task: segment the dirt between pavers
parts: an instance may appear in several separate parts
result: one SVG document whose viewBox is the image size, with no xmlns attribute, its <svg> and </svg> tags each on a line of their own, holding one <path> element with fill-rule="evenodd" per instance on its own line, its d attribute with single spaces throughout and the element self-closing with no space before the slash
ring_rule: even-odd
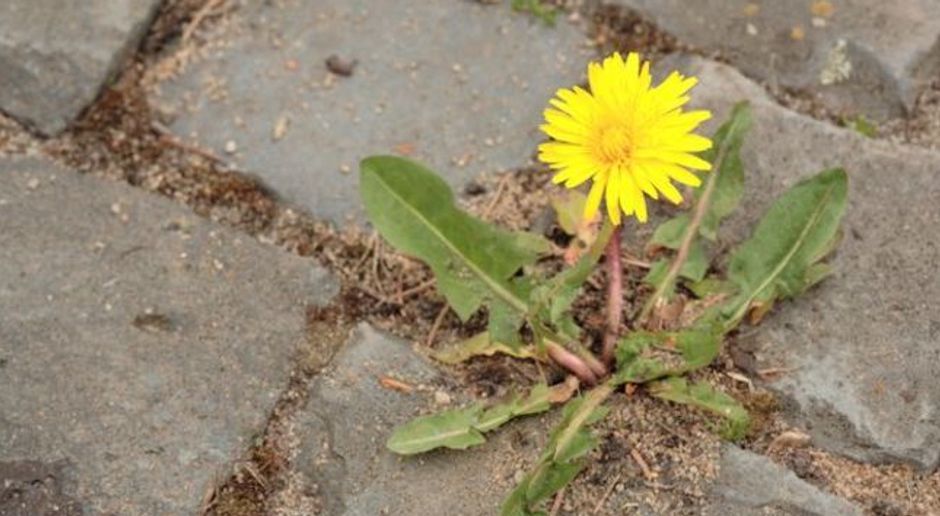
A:
<svg viewBox="0 0 940 516">
<path fill-rule="evenodd" d="M 284 424 L 305 401 L 306 384 L 345 339 L 345 329 L 361 318 L 429 348 L 471 335 L 485 326 L 482 314 L 463 324 L 445 307 L 427 267 L 390 249 L 379 237 L 356 228 L 336 229 L 282 204 L 258 183 L 227 168 L 222 158 L 177 140 L 165 130 L 147 102 L 146 88 L 156 75 L 169 74 L 200 54 L 202 28 L 191 25 L 201 12 L 200 24 L 225 23 L 227 3 L 215 1 L 207 12 L 194 0 L 167 2 L 151 36 L 120 77 L 64 136 L 50 141 L 37 141 L 13 122 L 0 116 L 0 153 L 45 153 L 84 173 L 127 182 L 191 206 L 196 212 L 298 254 L 315 257 L 340 277 L 344 288 L 335 305 L 310 316 L 311 332 L 309 354 L 298 358 L 294 381 L 284 393 L 266 429 L 244 459 L 233 465 L 233 474 L 206 496 L 206 510 L 215 514 L 260 514 L 274 506 L 314 512 L 320 509 L 317 492 L 299 492 L 290 475 L 290 436 Z M 660 512 L 692 511 L 702 503 L 708 480 L 715 475 L 718 443 L 702 413 L 651 399 L 640 390 L 630 397 L 618 395 L 613 413 L 598 429 L 603 444 L 592 455 L 592 464 L 567 490 L 559 505 L 560 514 L 605 514 L 627 512 L 641 504 Z M 744 447 L 766 454 L 816 486 L 859 503 L 873 514 L 935 514 L 940 504 L 940 472 L 925 476 L 906 466 L 864 465 L 811 448 L 769 449 L 775 437 L 789 428 L 779 417 L 773 398 L 760 387 L 751 388 L 728 375 L 743 373 L 729 354 L 702 374 L 747 404 L 757 422 Z M 472 212 L 515 229 L 537 229 L 564 247 L 567 238 L 554 227 L 547 201 L 555 191 L 543 170 L 527 170 L 481 178 L 461 192 L 460 201 Z M 453 369 L 454 376 L 472 396 L 497 397 L 511 385 L 533 381 L 538 373 L 532 366 L 501 358 L 486 358 Z M 682 45 L 624 12 L 594 12 L 600 46 L 670 52 Z M 595 342 L 603 323 L 602 276 L 589 280 L 585 295 L 576 305 L 577 317 Z M 510 476 L 520 476 L 535 457 L 518 457 L 500 466 Z M 638 292 L 643 270 L 634 266 L 628 270 L 629 292 Z M 172 47 L 185 34 L 190 34 L 184 46 Z M 558 267 L 557 259 L 541 264 L 547 268 Z"/>
</svg>

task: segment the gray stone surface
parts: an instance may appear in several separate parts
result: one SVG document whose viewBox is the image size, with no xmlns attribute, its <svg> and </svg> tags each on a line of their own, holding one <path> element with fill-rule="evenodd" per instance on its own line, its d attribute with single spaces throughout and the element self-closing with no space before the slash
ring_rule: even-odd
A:
<svg viewBox="0 0 940 516">
<path fill-rule="evenodd" d="M 585 63 L 582 32 L 562 20 L 555 28 L 546 27 L 534 17 L 512 12 L 504 2 L 492 6 L 472 1 L 436 0 L 363 1 L 323 0 L 316 2 L 254 2 L 238 11 L 226 29 L 213 36 L 214 50 L 174 82 L 164 83 L 153 101 L 173 121 L 170 128 L 187 140 L 191 137 L 233 161 L 240 169 L 257 175 L 281 195 L 309 209 L 316 216 L 341 222 L 350 214 L 361 214 L 358 186 L 358 161 L 371 154 L 406 154 L 432 165 L 456 186 L 484 171 L 497 171 L 525 166 L 537 148 L 542 111 L 557 88 L 580 81 Z M 344 61 L 357 61 L 349 77 L 329 73 L 325 63 L 332 54 Z"/>
<path fill-rule="evenodd" d="M 879 0 L 836 0 L 828 3 L 803 0 L 750 1 L 740 0 L 605 0 L 635 9 L 683 41 L 707 51 L 716 51 L 749 76 L 764 80 L 772 85 L 809 91 L 819 96 L 825 105 L 850 114 L 859 112 L 878 119 L 896 116 L 912 105 L 917 94 L 937 73 L 940 60 L 940 4 L 935 0 L 905 0 L 886 2 Z M 824 8 L 813 13 L 813 7 L 828 4 L 833 7 L 831 14 Z"/>
<path fill-rule="evenodd" d="M 708 505 L 708 514 L 732 514 L 742 516 L 755 516 L 772 514 L 810 516 L 839 516 L 862 515 L 863 511 L 849 502 L 824 492 L 797 477 L 794 473 L 764 457 L 731 445 L 726 445 L 723 450 L 718 477 L 711 489 L 711 497 L 715 500 Z"/>
<path fill-rule="evenodd" d="M 288 380 L 294 349 L 305 342 L 305 304 L 325 302 L 336 290 L 335 283 L 309 260 L 283 253 L 197 217 L 185 207 L 124 185 L 82 176 L 36 159 L 0 160 L 0 485 L 17 464 L 56 465 L 63 495 L 80 502 L 87 514 L 194 514 L 207 489 L 230 470 L 228 464 L 247 449 Z"/>
<path fill-rule="evenodd" d="M 310 483 L 317 486 L 328 515 L 404 514 L 416 516 L 437 516 L 443 514 L 458 514 L 470 516 L 496 514 L 503 499 L 512 489 L 519 455 L 529 460 L 536 457 L 543 438 L 538 430 L 548 424 L 536 418 L 514 423 L 488 435 L 489 442 L 471 451 L 442 451 L 401 459 L 385 449 L 384 444 L 394 426 L 406 422 L 421 411 L 434 408 L 430 393 L 439 381 L 437 372 L 406 343 L 361 324 L 352 333 L 346 346 L 334 360 L 330 370 L 315 380 L 307 407 L 295 423 L 302 447 L 293 465 Z M 428 388 L 406 394 L 381 387 L 378 382 L 380 375 L 388 375 L 413 385 L 423 385 Z"/>
<path fill-rule="evenodd" d="M 7 516 L 31 516 L 35 515 L 78 516 L 84 514 L 81 503 L 63 494 L 63 481 L 65 477 L 63 470 L 67 465 L 62 461 L 52 464 L 46 464 L 34 461 L 16 461 L 12 462 L 0 462 L 0 514 Z"/>
<path fill-rule="evenodd" d="M 79 112 L 91 102 L 128 54 L 136 48 L 161 0 L 5 0 L 0 5 L 0 110 L 34 127 L 44 134 L 54 134 L 65 128 Z"/>
<path fill-rule="evenodd" d="M 791 112 L 766 99 L 760 89 L 729 66 L 697 58 L 660 63 L 661 70 L 677 65 L 700 78 L 692 103 L 716 110 L 712 128 L 721 121 L 735 100 L 751 98 L 756 118 L 743 150 L 747 186 L 741 213 L 730 219 L 722 237 L 730 243 L 745 236 L 773 198 L 800 179 L 828 167 L 843 166 L 849 173 L 849 204 L 843 225 L 844 237 L 832 261 L 836 273 L 800 299 L 779 304 L 756 331 L 740 343 L 756 352 L 759 367 L 795 368 L 770 385 L 794 403 L 790 411 L 794 422 L 807 428 L 816 444 L 866 461 L 905 460 L 931 470 L 940 462 L 940 335 L 940 276 L 936 268 L 940 260 L 940 212 L 939 153 L 868 138 Z"/>
</svg>

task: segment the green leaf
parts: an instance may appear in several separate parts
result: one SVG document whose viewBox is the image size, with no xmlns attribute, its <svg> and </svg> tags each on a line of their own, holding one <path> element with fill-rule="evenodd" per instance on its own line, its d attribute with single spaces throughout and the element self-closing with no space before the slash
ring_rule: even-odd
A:
<svg viewBox="0 0 940 516">
<path fill-rule="evenodd" d="M 681 267 L 678 275 L 693 282 L 697 282 L 702 280 L 707 272 L 709 263 L 704 247 L 700 241 L 696 240 L 691 243 L 687 257 Z M 666 259 L 660 259 L 653 263 L 643 281 L 651 285 L 656 285 L 665 282 L 668 271 L 669 263 Z M 668 291 L 663 294 L 666 299 L 672 299 L 673 292 Z"/>
<path fill-rule="evenodd" d="M 863 115 L 859 115 L 855 117 L 843 120 L 844 125 L 850 127 L 863 136 L 870 138 L 874 138 L 878 136 L 878 131 L 877 126 Z"/>
<path fill-rule="evenodd" d="M 644 383 L 664 377 L 684 374 L 708 366 L 717 356 L 721 348 L 722 336 L 720 325 L 708 325 L 675 332 L 661 332 L 635 331 L 620 341 L 616 349 L 617 369 L 612 379 L 616 384 L 631 383 Z"/>
<path fill-rule="evenodd" d="M 687 230 L 690 219 L 688 213 L 682 213 L 660 224 L 655 231 L 647 247 L 663 247 L 674 250 L 678 249 L 681 244 Z"/>
<path fill-rule="evenodd" d="M 503 231 L 456 208 L 452 190 L 441 178 L 421 165 L 400 157 L 376 156 L 363 160 L 360 169 L 360 190 L 367 214 L 378 231 L 395 247 L 426 262 L 434 273 L 439 289 L 461 319 L 466 320 L 484 304 L 489 308 L 491 333 L 495 339 L 511 345 L 516 343 L 515 333 L 529 309 L 529 303 L 519 284 L 509 281 L 520 268 L 534 263 L 541 249 L 547 249 L 547 244 L 535 235 Z"/>
<path fill-rule="evenodd" d="M 838 240 L 840 222 L 845 210 L 847 194 L 847 175 L 842 169 L 833 169 L 821 173 L 797 184 L 775 201 L 756 228 L 751 237 L 736 250 L 729 261 L 728 279 L 736 285 L 739 294 L 722 309 L 726 319 L 726 330 L 735 327 L 753 305 L 769 305 L 778 299 L 785 299 L 797 295 L 822 279 L 830 270 L 818 263 L 831 252 Z"/>
<path fill-rule="evenodd" d="M 523 359 L 535 356 L 530 346 L 522 347 L 514 347 L 492 340 L 488 332 L 484 331 L 474 336 L 459 342 L 447 346 L 431 353 L 431 357 L 445 364 L 454 365 L 478 356 L 490 356 L 500 353 Z"/>
<path fill-rule="evenodd" d="M 485 409 L 480 403 L 466 408 L 448 410 L 435 414 L 419 417 L 395 429 L 392 435 L 387 442 L 387 448 L 396 453 L 406 455 L 416 454 L 443 447 L 455 449 L 464 449 L 486 442 L 482 434 L 488 432 L 515 418 L 545 412 L 554 404 L 566 402 L 579 386 L 576 380 L 570 380 L 550 387 L 545 384 L 536 384 L 526 396 L 515 395 L 509 402 L 497 404 Z"/>
<path fill-rule="evenodd" d="M 526 397 L 516 396 L 509 402 L 496 405 L 486 410 L 479 418 L 475 425 L 477 429 L 483 432 L 487 432 L 498 427 L 516 417 L 538 414 L 549 410 L 552 404 L 562 401 L 566 401 L 577 386 L 562 384 L 550 387 L 545 384 L 537 384 Z M 567 395 L 562 393 L 567 391 Z"/>
<path fill-rule="evenodd" d="M 571 332 L 576 327 L 567 315 L 570 306 L 577 298 L 584 283 L 593 271 L 605 248 L 614 230 L 614 226 L 608 222 L 605 222 L 595 240 L 585 254 L 573 266 L 563 270 L 533 291 L 532 298 L 542 319 L 558 327 L 570 338 L 577 337 L 577 331 L 573 336 Z"/>
<path fill-rule="evenodd" d="M 548 444 L 535 468 L 524 478 L 504 502 L 501 513 L 504 516 L 525 516 L 544 513 L 539 510 L 539 506 L 576 477 L 585 466 L 584 456 L 597 445 L 598 440 L 586 427 L 595 423 L 606 416 L 608 409 L 601 405 L 613 391 L 615 385 L 608 383 L 595 388 L 587 394 L 569 402 L 565 407 L 561 421 L 552 432 Z"/>
<path fill-rule="evenodd" d="M 736 289 L 731 282 L 713 277 L 709 277 L 687 285 L 694 295 L 700 299 L 703 299 L 710 296 L 729 295 L 736 293 Z"/>
<path fill-rule="evenodd" d="M 554 26 L 556 22 L 557 9 L 552 4 L 543 4 L 542 0 L 512 0 L 511 5 L 513 9 L 519 12 L 526 12 L 538 18 L 548 26 Z"/>
<path fill-rule="evenodd" d="M 649 391 L 652 395 L 670 401 L 698 407 L 723 417 L 725 422 L 719 429 L 722 436 L 730 440 L 738 440 L 744 437 L 751 422 L 748 413 L 738 401 L 730 396 L 715 389 L 710 385 L 704 382 L 690 384 L 683 378 L 677 376 L 650 384 Z"/>
<path fill-rule="evenodd" d="M 549 462 L 540 465 L 534 472 L 526 487 L 526 502 L 529 507 L 535 506 L 549 498 L 575 478 L 586 465 L 582 462 Z"/>
<path fill-rule="evenodd" d="M 391 451 L 404 455 L 416 454 L 442 447 L 454 449 L 464 449 L 484 443 L 485 439 L 480 431 L 474 428 L 478 417 L 482 410 L 482 406 L 474 405 L 466 408 L 450 410 L 427 416 L 417 418 L 395 429 L 386 444 Z"/>
<path fill-rule="evenodd" d="M 612 387 L 603 385 L 594 389 L 584 396 L 576 400 L 565 408 L 571 407 L 553 439 L 554 453 L 552 458 L 554 462 L 561 463 L 568 462 L 588 452 L 593 446 L 591 436 L 584 430 L 585 426 L 592 424 L 606 416 L 608 408 L 600 406 L 612 392 Z"/>
<path fill-rule="evenodd" d="M 650 244 L 678 251 L 669 266 L 663 265 L 654 266 L 644 280 L 655 289 L 641 311 L 638 320 L 646 320 L 652 310 L 673 296 L 676 281 L 679 276 L 695 281 L 701 280 L 708 268 L 708 260 L 700 239 L 702 237 L 713 241 L 717 239 L 717 231 L 721 220 L 734 211 L 743 193 L 743 168 L 740 152 L 744 136 L 751 123 L 750 107 L 746 102 L 740 102 L 734 108 L 729 118 L 713 136 L 714 147 L 703 154 L 703 158 L 713 163 L 713 170 L 705 177 L 705 184 L 695 192 L 697 201 L 693 212 L 681 214 L 662 224 L 654 233 Z"/>
<path fill-rule="evenodd" d="M 749 105 L 745 102 L 739 102 L 733 109 L 729 119 L 715 134 L 713 148 L 703 154 L 703 159 L 716 164 L 716 170 L 710 173 L 715 175 L 715 186 L 707 209 L 704 214 L 699 230 L 700 235 L 712 241 L 717 240 L 717 233 L 721 220 L 733 213 L 739 204 L 744 192 L 744 172 L 740 152 L 746 134 L 751 124 L 751 114 Z M 694 192 L 699 201 L 705 194 L 705 189 L 699 189 Z"/>
</svg>

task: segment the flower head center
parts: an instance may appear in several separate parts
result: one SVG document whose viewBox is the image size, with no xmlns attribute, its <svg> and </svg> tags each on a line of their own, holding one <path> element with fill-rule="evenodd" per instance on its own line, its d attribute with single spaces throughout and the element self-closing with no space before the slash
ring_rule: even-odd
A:
<svg viewBox="0 0 940 516">
<path fill-rule="evenodd" d="M 633 140 L 630 133 L 627 128 L 620 124 L 613 124 L 601 129 L 597 140 L 595 149 L 596 157 L 609 165 L 620 164 L 630 159 L 633 149 Z"/>
</svg>

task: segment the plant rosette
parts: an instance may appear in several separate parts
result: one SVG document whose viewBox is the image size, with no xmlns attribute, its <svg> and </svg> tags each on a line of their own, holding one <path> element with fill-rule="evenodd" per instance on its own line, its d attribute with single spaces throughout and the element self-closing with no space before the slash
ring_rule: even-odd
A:
<svg viewBox="0 0 940 516">
<path fill-rule="evenodd" d="M 433 354 L 450 365 L 481 355 L 504 353 L 517 359 L 551 362 L 570 373 L 569 379 L 553 386 L 543 382 L 498 404 L 477 403 L 414 419 L 394 430 L 386 445 L 393 452 L 407 456 L 441 448 L 462 450 L 485 443 L 485 435 L 514 419 L 562 407 L 562 421 L 550 431 L 548 444 L 531 472 L 522 479 L 503 504 L 502 515 L 540 515 L 545 502 L 581 472 L 598 440 L 591 428 L 608 414 L 607 399 L 625 384 L 644 385 L 646 394 L 669 402 L 695 407 L 715 416 L 717 432 L 734 441 L 748 434 L 749 415 L 735 398 L 704 382 L 690 382 L 689 373 L 708 367 L 719 354 L 726 336 L 745 322 L 757 324 L 778 302 L 801 294 L 831 274 L 826 259 L 839 242 L 839 229 L 847 199 L 847 175 L 840 169 L 827 170 L 800 181 L 775 200 L 746 241 L 740 242 L 725 261 L 715 254 L 721 221 L 736 210 L 744 193 L 744 168 L 740 153 L 751 119 L 749 105 L 740 102 L 710 139 L 693 132 L 712 115 L 706 110 L 683 110 L 697 79 L 673 72 L 655 86 L 647 63 L 633 52 L 624 58 L 617 53 L 588 67 L 589 88 L 561 88 L 550 101 L 542 128 L 550 140 L 539 146 L 539 158 L 553 171 L 553 182 L 571 190 L 568 199 L 555 203 L 559 224 L 585 245 L 568 267 L 550 276 L 539 265 L 551 252 L 553 246 L 539 234 L 501 229 L 460 209 L 448 184 L 425 166 L 400 157 L 374 156 L 361 161 L 360 194 L 374 228 L 401 252 L 427 263 L 447 304 L 463 322 L 484 308 L 488 315 L 486 332 Z M 647 200 L 665 200 L 680 206 L 684 197 L 677 184 L 693 189 L 691 206 L 659 224 L 646 248 L 658 257 L 650 266 L 638 297 L 646 297 L 624 331 L 622 230 L 630 221 L 648 222 Z M 571 311 L 586 281 L 598 266 L 606 269 L 606 322 L 601 343 L 589 342 Z M 677 295 L 689 300 L 686 306 L 701 307 L 679 317 L 668 315 Z M 605 221 L 595 235 L 588 228 L 599 212 Z"/>
</svg>

